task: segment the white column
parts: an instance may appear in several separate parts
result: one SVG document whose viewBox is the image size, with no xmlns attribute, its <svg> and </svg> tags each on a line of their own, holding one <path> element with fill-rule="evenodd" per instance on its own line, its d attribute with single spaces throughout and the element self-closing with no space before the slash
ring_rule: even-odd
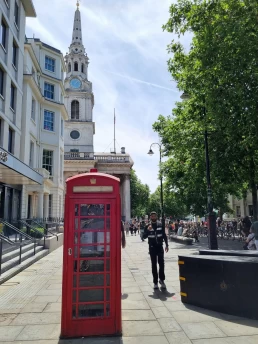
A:
<svg viewBox="0 0 258 344">
<path fill-rule="evenodd" d="M 246 215 L 246 206 L 245 201 L 246 200 L 242 199 L 240 201 L 241 217 L 247 216 Z"/>
<path fill-rule="evenodd" d="M 38 210 L 37 217 L 40 219 L 44 218 L 43 217 L 43 210 L 44 200 L 44 196 L 43 192 L 39 192 L 38 195 Z"/>
<path fill-rule="evenodd" d="M 49 194 L 44 194 L 44 219 L 48 219 L 49 215 Z"/>
<path fill-rule="evenodd" d="M 130 175 L 125 175 L 124 178 L 123 188 L 124 206 L 124 211 L 126 219 L 126 221 L 129 221 L 131 218 L 131 201 L 130 184 Z"/>
</svg>

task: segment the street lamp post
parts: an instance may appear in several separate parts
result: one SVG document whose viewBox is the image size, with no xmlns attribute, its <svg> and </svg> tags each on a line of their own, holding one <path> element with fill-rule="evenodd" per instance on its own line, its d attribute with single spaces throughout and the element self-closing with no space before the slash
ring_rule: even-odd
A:
<svg viewBox="0 0 258 344">
<path fill-rule="evenodd" d="M 148 153 L 151 157 L 154 153 L 152 149 L 153 144 L 154 145 L 158 145 L 159 146 L 160 160 L 159 164 L 160 180 L 160 202 L 161 212 L 162 226 L 165 226 L 164 221 L 164 208 L 163 191 L 163 175 L 161 171 L 162 155 L 162 149 L 161 144 L 157 143 L 152 143 Z"/>
<path fill-rule="evenodd" d="M 207 198 L 208 224 L 209 234 L 208 239 L 209 245 L 209 249 L 213 250 L 217 250 L 218 248 L 217 236 L 216 225 L 216 221 L 215 214 L 213 210 L 212 191 L 211 183 L 210 170 L 209 145 L 208 147 L 208 132 L 205 128 L 204 135 L 205 152 L 206 168 L 207 190 Z M 186 93 L 185 92 L 181 95 L 181 99 L 186 100 L 190 99 L 190 96 Z M 204 114 L 206 117 L 206 109 L 205 105 L 203 109 L 204 110 Z"/>
</svg>

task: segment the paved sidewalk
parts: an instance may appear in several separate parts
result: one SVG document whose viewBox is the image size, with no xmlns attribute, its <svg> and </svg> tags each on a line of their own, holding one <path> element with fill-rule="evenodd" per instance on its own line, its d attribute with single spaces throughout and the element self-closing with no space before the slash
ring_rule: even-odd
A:
<svg viewBox="0 0 258 344">
<path fill-rule="evenodd" d="M 146 242 L 142 243 L 137 235 L 127 238 L 127 247 L 123 252 L 122 282 L 123 292 L 122 298 L 123 338 L 83 338 L 75 340 L 59 340 L 60 328 L 61 298 L 62 252 L 62 248 L 57 250 L 7 282 L 0 286 L 0 344 L 7 344 L 107 344 L 209 344 L 258 344 L 258 322 L 226 315 L 182 304 L 180 300 L 177 258 L 177 254 L 188 254 L 196 252 L 196 247 L 186 248 L 178 244 L 170 243 L 170 251 L 166 256 L 166 277 L 167 291 L 153 291 L 150 261 Z M 251 302 L 247 295 L 247 302 Z"/>
</svg>

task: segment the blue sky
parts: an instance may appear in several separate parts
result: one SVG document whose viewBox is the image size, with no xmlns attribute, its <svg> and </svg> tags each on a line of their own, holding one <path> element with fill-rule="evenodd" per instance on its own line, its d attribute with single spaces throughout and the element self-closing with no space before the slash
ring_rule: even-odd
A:
<svg viewBox="0 0 258 344">
<path fill-rule="evenodd" d="M 152 126 L 159 114 L 170 115 L 175 102 L 179 100 L 180 94 L 167 69 L 167 61 L 169 57 L 166 49 L 173 36 L 162 30 L 162 26 L 169 18 L 169 7 L 172 0 L 82 0 L 80 7 L 82 20 L 83 42 L 90 60 L 89 71 L 89 79 L 92 83 L 95 97 L 94 118 L 96 125 L 96 133 L 94 139 L 95 152 L 109 152 L 112 146 L 113 132 L 113 112 L 116 107 L 117 139 L 117 150 L 124 146 L 134 161 L 134 168 L 141 181 L 148 184 L 153 192 L 159 184 L 158 175 L 158 149 L 154 147 L 155 155 L 151 157 L 147 155 L 151 143 L 159 140 L 157 134 L 153 132 Z M 34 36 L 66 53 L 71 42 L 74 12 L 76 8 L 76 0 L 33 0 L 37 14 L 37 19 L 28 18 L 26 34 L 30 37 Z"/>
</svg>

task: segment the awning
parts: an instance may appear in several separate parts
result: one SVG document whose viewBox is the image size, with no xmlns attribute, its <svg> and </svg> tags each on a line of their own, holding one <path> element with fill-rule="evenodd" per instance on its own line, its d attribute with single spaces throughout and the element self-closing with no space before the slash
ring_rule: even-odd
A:
<svg viewBox="0 0 258 344">
<path fill-rule="evenodd" d="M 43 176 L 21 161 L 6 151 L 1 148 L 0 151 L 0 182 L 5 184 L 16 185 L 34 185 L 43 184 Z"/>
</svg>

